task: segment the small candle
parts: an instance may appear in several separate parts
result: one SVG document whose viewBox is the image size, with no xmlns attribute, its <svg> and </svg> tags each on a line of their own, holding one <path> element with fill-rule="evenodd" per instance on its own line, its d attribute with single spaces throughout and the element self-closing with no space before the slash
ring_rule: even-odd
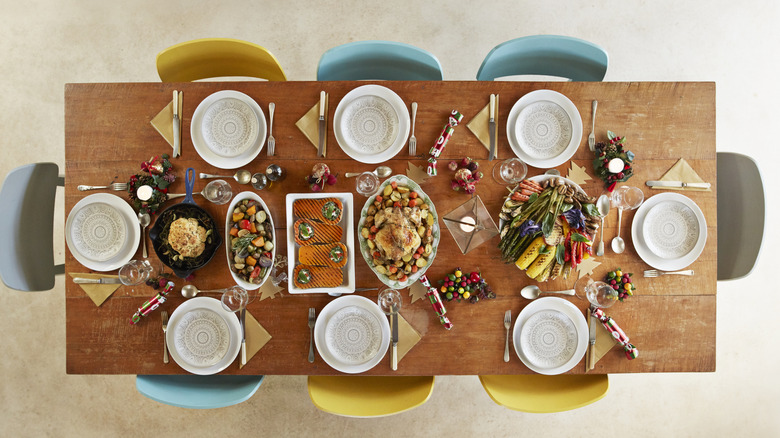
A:
<svg viewBox="0 0 780 438">
<path fill-rule="evenodd" d="M 625 166 L 624 161 L 619 158 L 614 158 L 608 162 L 608 169 L 610 173 L 617 173 L 622 172 Z"/>
<path fill-rule="evenodd" d="M 465 223 L 460 223 L 459 226 L 461 230 L 468 233 L 473 231 L 475 228 L 473 225 L 476 224 L 475 218 L 471 216 L 465 216 L 460 219 L 460 221 Z M 472 225 L 468 225 L 468 224 L 472 224 Z"/>
<path fill-rule="evenodd" d="M 147 185 L 143 185 L 137 189 L 136 195 L 139 200 L 143 201 L 147 201 L 152 198 L 153 193 L 153 189 L 151 186 Z"/>
</svg>

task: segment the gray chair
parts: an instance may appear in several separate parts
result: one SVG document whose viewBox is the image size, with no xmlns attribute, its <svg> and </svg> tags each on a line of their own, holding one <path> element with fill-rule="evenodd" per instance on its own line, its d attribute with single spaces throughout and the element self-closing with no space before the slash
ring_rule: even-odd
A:
<svg viewBox="0 0 780 438">
<path fill-rule="evenodd" d="M 58 166 L 53 163 L 34 163 L 15 168 L 7 175 L 0 191 L 0 204 L 4 210 L 0 217 L 0 233 L 5 241 L 0 246 L 0 276 L 7 287 L 22 291 L 46 291 L 54 288 L 55 276 L 64 273 L 64 264 L 55 266 L 53 245 L 54 205 L 57 186 L 64 186 L 64 178 L 59 176 Z"/>
<path fill-rule="evenodd" d="M 765 223 L 765 195 L 761 176 L 757 163 L 750 157 L 736 153 L 718 152 L 717 157 L 717 234 L 718 244 L 717 277 L 718 281 L 740 279 L 750 274 L 756 264 L 762 245 Z"/>
</svg>

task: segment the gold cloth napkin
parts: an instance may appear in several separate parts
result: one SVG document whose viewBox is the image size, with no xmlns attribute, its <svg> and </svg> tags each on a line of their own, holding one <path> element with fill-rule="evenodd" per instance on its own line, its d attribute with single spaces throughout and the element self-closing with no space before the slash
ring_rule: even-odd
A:
<svg viewBox="0 0 780 438">
<path fill-rule="evenodd" d="M 596 339 L 594 347 L 595 349 L 595 360 L 594 365 L 612 349 L 618 343 L 615 339 L 603 325 L 601 322 L 598 321 L 596 331 Z"/>
<path fill-rule="evenodd" d="M 488 151 L 488 154 L 490 149 L 489 134 L 489 109 L 490 105 L 488 103 L 480 112 L 475 115 L 467 125 L 468 129 L 474 134 Z M 499 95 L 496 95 L 495 102 L 496 107 L 494 116 L 496 123 L 498 123 L 499 115 L 498 111 L 499 105 Z M 496 146 L 498 143 L 498 129 L 496 129 Z M 498 147 L 496 147 L 496 151 L 495 158 L 498 159 Z"/>
<path fill-rule="evenodd" d="M 151 120 L 151 124 L 169 144 L 173 147 L 173 101 L 172 101 L 164 108 Z M 183 124 L 181 119 L 183 104 L 183 92 L 179 92 L 179 97 L 178 101 L 179 105 L 180 125 L 180 129 Z M 180 139 L 182 138 L 180 134 Z"/>
<path fill-rule="evenodd" d="M 110 284 L 78 284 L 93 301 L 97 307 L 99 306 L 120 287 L 123 285 L 119 283 L 114 283 Z M 87 273 L 67 273 L 73 278 L 78 277 L 83 278 L 96 279 L 110 277 L 117 277 L 108 275 Z"/>
<path fill-rule="evenodd" d="M 265 329 L 255 318 L 249 311 L 247 311 L 245 320 L 246 340 L 246 344 L 247 364 L 251 359 L 272 337 Z M 240 365 L 240 369 L 244 367 Z"/>
<path fill-rule="evenodd" d="M 296 122 L 296 125 L 317 150 L 319 143 L 319 100 L 309 111 Z M 326 92 L 325 101 L 325 109 L 324 114 L 326 131 L 328 124 L 328 110 L 329 94 Z M 326 157 L 327 153 L 327 133 L 324 139 L 324 146 L 323 157 Z"/>
<path fill-rule="evenodd" d="M 421 336 L 403 317 L 399 312 L 398 317 L 398 329 L 399 338 L 397 348 L 397 361 L 400 362 L 403 357 L 421 340 Z M 392 328 L 392 318 L 390 318 L 391 324 L 391 330 Z M 393 348 L 391 344 L 389 348 Z"/>
<path fill-rule="evenodd" d="M 663 181 L 680 181 L 688 183 L 703 183 L 705 182 L 687 162 L 685 159 L 681 158 L 658 180 Z M 683 188 L 669 187 L 660 187 L 656 186 L 651 189 L 670 190 L 706 191 L 711 191 L 711 188 L 701 188 L 687 187 Z"/>
</svg>

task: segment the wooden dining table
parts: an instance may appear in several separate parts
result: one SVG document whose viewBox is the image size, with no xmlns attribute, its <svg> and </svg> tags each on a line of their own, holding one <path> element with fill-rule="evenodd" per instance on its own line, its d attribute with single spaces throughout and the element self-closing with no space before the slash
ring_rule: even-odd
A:
<svg viewBox="0 0 780 438">
<path fill-rule="evenodd" d="M 591 101 L 598 100 L 596 140 L 607 141 L 607 129 L 625 137 L 625 147 L 635 153 L 634 176 L 624 184 L 642 189 L 645 199 L 664 191 L 647 188 L 645 181 L 658 179 L 682 157 L 713 187 L 711 191 L 678 191 L 697 203 L 707 220 L 707 241 L 702 253 L 689 267 L 696 275 L 643 278 L 642 272 L 650 267 L 640 259 L 630 237 L 634 211 L 625 211 L 620 232 L 614 209 L 603 227 L 607 250 L 592 274 L 596 279 L 617 268 L 633 273 L 635 295 L 606 309 L 639 350 L 639 357 L 629 361 L 618 345 L 595 364 L 591 373 L 714 372 L 716 353 L 717 219 L 715 83 L 709 82 L 537 82 L 415 81 L 132 83 L 66 84 L 65 89 L 65 213 L 90 192 L 77 191 L 78 184 L 103 185 L 113 181 L 128 181 L 149 158 L 171 152 L 171 147 L 149 123 L 171 100 L 172 90 L 183 90 L 182 157 L 171 158 L 177 178 L 169 191 L 183 194 L 185 169 L 214 174 L 231 174 L 235 171 L 215 168 L 198 156 L 189 133 L 193 112 L 203 99 L 220 90 L 238 90 L 256 100 L 266 113 L 270 101 L 276 104 L 273 132 L 276 142 L 276 156 L 267 157 L 265 149 L 244 168 L 258 173 L 274 162 L 287 171 L 285 180 L 257 193 L 266 202 L 276 225 L 278 255 L 286 255 L 285 195 L 311 192 L 305 179 L 316 163 L 325 162 L 339 179 L 324 192 L 353 192 L 355 224 L 366 198 L 355 193 L 355 179 L 344 178 L 344 173 L 372 170 L 378 165 L 354 161 L 340 148 L 333 131 L 333 115 L 342 97 L 357 86 L 375 83 L 395 91 L 406 104 L 419 103 L 415 131 L 418 141 L 417 156 L 409 156 L 406 146 L 385 164 L 396 174 L 405 174 L 409 164 L 426 167 L 429 150 L 439 136 L 452 109 L 465 115 L 439 158 L 439 174 L 421 185 L 438 210 L 441 237 L 437 255 L 426 275 L 434 282 L 459 267 L 464 271 L 480 271 L 497 296 L 477 302 L 444 302 L 453 330 L 444 330 L 427 299 L 412 300 L 405 288 L 401 314 L 422 337 L 392 372 L 389 353 L 364 375 L 471 375 L 532 373 L 512 350 L 510 362 L 503 361 L 506 332 L 502 320 L 507 309 L 515 318 L 530 302 L 519 294 L 523 286 L 536 283 L 544 291 L 571 289 L 574 278 L 537 283 L 513 265 L 501 262 L 497 236 L 464 255 L 440 218 L 468 200 L 470 196 L 449 187 L 453 174 L 445 164 L 468 156 L 478 161 L 484 175 L 476 191 L 496 221 L 508 188 L 491 179 L 493 166 L 514 154 L 507 139 L 506 118 L 515 102 L 529 92 L 542 89 L 556 90 L 569 98 L 579 110 L 583 125 L 583 137 L 571 161 L 585 168 L 592 179 L 581 186 L 591 197 L 606 191 L 604 183 L 594 178 L 593 155 L 586 144 L 591 124 Z M 158 292 L 148 286 L 122 287 L 98 307 L 68 275 L 66 282 L 66 369 L 68 374 L 186 374 L 175 362 L 162 363 L 163 333 L 158 309 L 135 325 L 128 323 L 139 306 Z M 236 359 L 221 374 L 340 375 L 317 355 L 313 364 L 308 362 L 309 341 L 308 308 L 320 310 L 335 298 L 323 293 L 290 295 L 286 290 L 272 298 L 254 300 L 247 309 L 273 337 L 241 370 Z M 178 293 L 186 283 L 202 289 L 223 288 L 233 283 L 223 246 L 213 259 L 189 281 L 175 277 L 175 290 L 160 308 L 170 313 L 186 300 Z M 321 89 L 329 94 L 326 158 L 317 158 L 317 150 L 295 124 L 318 100 Z M 497 160 L 488 161 L 488 151 L 465 125 L 488 103 L 491 92 L 499 95 Z M 355 256 L 357 288 L 382 287 L 381 283 L 358 252 Z M 222 225 L 228 205 L 215 205 L 198 196 L 194 200 Z M 65 263 L 67 273 L 91 273 L 66 248 Z M 627 240 L 624 254 L 611 252 L 608 241 L 619 232 Z M 588 306 L 586 298 L 565 298 L 585 313 Z M 229 179 L 234 194 L 254 188 Z M 151 253 L 148 259 L 157 270 L 164 268 L 147 241 Z M 378 289 L 355 293 L 376 302 Z M 585 373 L 584 359 L 568 373 Z M 547 171 L 529 166 L 529 177 Z M 565 176 L 569 168 L 569 161 L 556 168 Z M 194 191 L 201 191 L 208 181 L 197 180 Z M 110 192 L 128 200 L 127 192 Z M 182 200 L 168 200 L 164 208 Z M 141 259 L 140 245 L 133 259 Z"/>
</svg>

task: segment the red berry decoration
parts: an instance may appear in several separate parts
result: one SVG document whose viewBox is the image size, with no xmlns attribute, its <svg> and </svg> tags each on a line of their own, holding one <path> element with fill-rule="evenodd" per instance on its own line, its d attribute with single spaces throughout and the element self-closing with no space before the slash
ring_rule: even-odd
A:
<svg viewBox="0 0 780 438">
<path fill-rule="evenodd" d="M 617 182 L 624 182 L 633 176 L 633 161 L 635 157 L 634 153 L 625 149 L 624 143 L 625 137 L 615 135 L 612 131 L 607 131 L 608 139 L 608 143 L 600 142 L 596 144 L 594 153 L 596 157 L 593 162 L 594 170 L 597 176 L 605 182 L 610 192 L 613 190 Z"/>
<path fill-rule="evenodd" d="M 456 300 L 460 302 L 462 300 L 467 300 L 472 303 L 476 303 L 481 299 L 494 299 L 496 296 L 485 280 L 483 280 L 478 272 L 464 273 L 460 268 L 456 268 L 452 273 L 446 275 L 446 277 L 438 282 L 441 295 L 441 299 L 449 301 Z"/>
<path fill-rule="evenodd" d="M 631 280 L 632 273 L 623 273 L 619 267 L 616 270 L 608 272 L 605 277 L 605 282 L 609 283 L 618 293 L 618 299 L 621 301 L 633 295 L 636 290 Z"/>
<path fill-rule="evenodd" d="M 454 178 L 451 181 L 451 188 L 456 191 L 460 191 L 461 189 L 468 194 L 473 194 L 476 190 L 476 183 L 481 180 L 484 176 L 479 170 L 479 166 L 478 162 L 474 161 L 471 158 L 467 157 L 458 162 L 453 160 L 449 164 L 449 169 L 455 172 Z"/>
<path fill-rule="evenodd" d="M 329 167 L 323 163 L 319 163 L 314 165 L 312 170 L 312 174 L 306 177 L 305 180 L 309 186 L 311 191 L 316 192 L 323 191 L 326 185 L 335 185 L 337 181 L 337 176 L 331 173 Z"/>
</svg>

